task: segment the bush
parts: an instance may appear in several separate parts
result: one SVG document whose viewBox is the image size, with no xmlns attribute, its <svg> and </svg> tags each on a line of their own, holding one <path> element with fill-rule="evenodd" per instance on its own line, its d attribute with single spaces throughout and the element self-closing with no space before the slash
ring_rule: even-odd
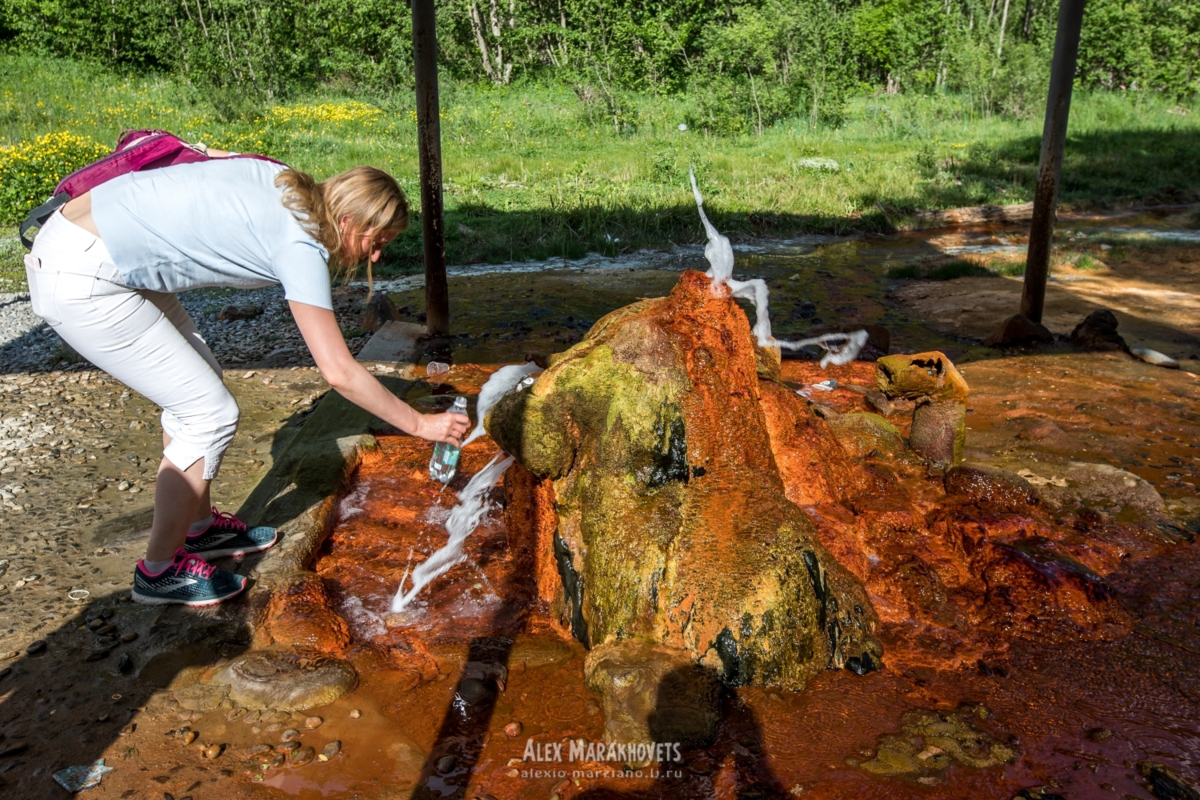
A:
<svg viewBox="0 0 1200 800">
<path fill-rule="evenodd" d="M 29 210 L 48 199 L 61 179 L 75 170 L 109 153 L 110 148 L 84 136 L 77 136 L 65 131 L 40 135 L 31 142 L 27 141 L 0 148 L 0 223 L 11 224 L 21 221 Z"/>
</svg>

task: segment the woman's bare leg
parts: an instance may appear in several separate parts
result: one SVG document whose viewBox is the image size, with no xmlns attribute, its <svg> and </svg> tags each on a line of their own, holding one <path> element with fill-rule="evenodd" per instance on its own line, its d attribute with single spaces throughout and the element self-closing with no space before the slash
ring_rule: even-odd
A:
<svg viewBox="0 0 1200 800">
<path fill-rule="evenodd" d="M 204 459 L 198 460 L 186 470 L 181 470 L 164 457 L 158 472 L 155 493 L 155 510 L 146 557 L 147 561 L 154 562 L 170 560 L 178 549 L 184 546 L 188 529 L 192 522 L 208 515 L 207 506 L 202 505 L 202 499 L 208 497 L 210 482 L 203 478 Z M 197 513 L 202 507 L 205 511 L 198 518 Z"/>
</svg>

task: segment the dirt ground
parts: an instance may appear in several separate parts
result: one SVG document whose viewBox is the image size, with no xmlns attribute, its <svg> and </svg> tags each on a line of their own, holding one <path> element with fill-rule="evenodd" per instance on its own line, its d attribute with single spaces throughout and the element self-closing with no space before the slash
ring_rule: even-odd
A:
<svg viewBox="0 0 1200 800">
<path fill-rule="evenodd" d="M 1097 309 L 1111 309 L 1118 319 L 1120 333 L 1129 344 L 1138 343 L 1179 360 L 1182 368 L 1196 373 L 1200 368 L 1200 246 L 1188 245 L 1102 249 L 1102 245 L 1075 243 L 1057 248 L 1061 252 L 1070 249 L 1072 261 L 1060 258 L 1052 265 L 1051 278 L 1047 285 L 1043 323 L 1055 335 L 1067 336 L 1082 319 Z M 892 299 L 939 334 L 983 341 L 1000 322 L 1019 309 L 1024 278 L 1012 276 L 968 277 L 945 281 L 914 281 L 893 291 Z M 1015 253 L 999 256 L 963 255 L 963 261 L 1018 264 L 1024 253 Z M 940 238 L 950 243 L 956 236 L 952 234 Z M 1074 265 L 1081 260 L 1087 269 Z"/>
</svg>

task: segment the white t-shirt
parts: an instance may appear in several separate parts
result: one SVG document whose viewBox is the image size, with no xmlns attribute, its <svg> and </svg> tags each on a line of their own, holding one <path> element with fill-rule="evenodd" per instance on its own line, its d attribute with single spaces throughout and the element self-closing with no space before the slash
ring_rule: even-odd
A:
<svg viewBox="0 0 1200 800">
<path fill-rule="evenodd" d="M 126 287 L 172 293 L 210 286 L 253 288 L 280 283 L 288 300 L 332 310 L 328 251 L 302 228 L 291 212 L 281 204 L 282 191 L 274 185 L 274 179 L 284 166 L 255 159 L 218 159 L 125 174 L 92 189 L 92 218 Z"/>
</svg>

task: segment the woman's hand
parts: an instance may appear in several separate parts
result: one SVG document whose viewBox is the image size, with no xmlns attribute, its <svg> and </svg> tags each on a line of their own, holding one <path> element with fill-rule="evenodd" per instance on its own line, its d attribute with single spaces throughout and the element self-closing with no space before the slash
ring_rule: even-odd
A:
<svg viewBox="0 0 1200 800">
<path fill-rule="evenodd" d="M 459 447 L 469 427 L 469 419 L 466 415 L 447 413 L 432 415 L 420 415 L 420 424 L 414 435 L 424 439 L 436 442 L 447 442 Z"/>
</svg>

